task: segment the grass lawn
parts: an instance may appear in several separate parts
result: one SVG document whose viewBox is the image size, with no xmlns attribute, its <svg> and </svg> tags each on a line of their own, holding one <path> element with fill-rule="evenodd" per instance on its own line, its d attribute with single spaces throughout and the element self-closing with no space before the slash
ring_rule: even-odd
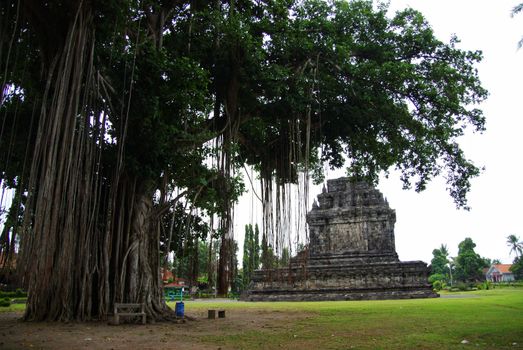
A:
<svg viewBox="0 0 523 350">
<path fill-rule="evenodd" d="M 450 298 L 374 301 L 323 302 L 284 302 L 262 303 L 241 302 L 233 303 L 185 302 L 186 313 L 209 309 L 242 310 L 246 313 L 253 312 L 253 320 L 256 321 L 254 311 L 303 314 L 301 318 L 292 318 L 287 322 L 280 322 L 272 327 L 230 330 L 221 334 L 208 336 L 199 340 L 209 345 L 220 345 L 226 348 L 257 349 L 275 348 L 292 349 L 468 349 L 523 349 L 523 288 L 505 288 L 492 290 L 447 294 Z M 462 344 L 464 340 L 469 343 Z"/>
<path fill-rule="evenodd" d="M 25 310 L 25 304 L 11 304 L 10 306 L 6 307 L 0 307 L 0 313 L 7 312 L 21 312 Z"/>
<path fill-rule="evenodd" d="M 120 349 L 148 348 L 155 349 L 311 349 L 315 350 L 332 349 L 523 349 L 523 288 L 508 287 L 485 291 L 446 294 L 447 298 L 402 300 L 330 302 L 211 302 L 185 301 L 185 313 L 197 319 L 182 324 L 162 323 L 143 325 L 124 325 L 116 327 L 103 322 L 87 323 L 26 323 L 17 321 L 25 307 L 22 303 L 0 308 L 0 348 L 15 349 L 31 347 L 49 349 L 75 348 Z M 205 317 L 208 309 L 225 309 L 227 318 L 223 319 L 209 320 Z"/>
</svg>

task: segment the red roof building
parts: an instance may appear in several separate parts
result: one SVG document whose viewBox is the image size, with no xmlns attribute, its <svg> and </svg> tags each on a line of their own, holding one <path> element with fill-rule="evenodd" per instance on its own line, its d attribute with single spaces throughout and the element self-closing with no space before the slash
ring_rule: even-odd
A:
<svg viewBox="0 0 523 350">
<path fill-rule="evenodd" d="M 161 278 L 164 283 L 166 283 L 170 280 L 174 280 L 174 276 L 172 272 L 166 269 L 162 268 L 160 270 L 161 274 Z"/>
<path fill-rule="evenodd" d="M 512 264 L 493 264 L 488 270 L 486 274 L 486 280 L 493 282 L 510 282 L 515 280 L 514 275 L 510 270 Z"/>
</svg>

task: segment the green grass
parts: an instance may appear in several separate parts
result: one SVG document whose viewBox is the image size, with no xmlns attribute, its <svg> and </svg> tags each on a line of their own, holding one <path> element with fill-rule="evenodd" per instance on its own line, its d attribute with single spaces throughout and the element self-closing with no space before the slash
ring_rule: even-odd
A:
<svg viewBox="0 0 523 350">
<path fill-rule="evenodd" d="M 228 323 L 206 323 L 214 326 L 199 330 L 198 324 L 194 324 L 194 333 L 187 329 L 184 338 L 207 346 L 225 349 L 318 349 L 515 349 L 523 349 L 523 288 L 513 287 L 482 291 L 446 293 L 454 298 L 372 301 L 326 302 L 282 302 L 262 303 L 240 302 L 236 303 L 202 302 L 185 301 L 185 310 L 187 314 L 214 308 L 235 311 L 228 314 Z M 24 311 L 25 304 L 14 304 L 8 307 L 1 307 L 0 312 Z M 243 321 L 233 320 L 238 311 L 244 311 Z M 267 313 L 274 313 L 279 317 L 267 317 Z M 460 344 L 465 339 L 470 343 Z M 174 308 L 174 302 L 168 304 Z"/>
<path fill-rule="evenodd" d="M 405 300 L 331 302 L 218 303 L 196 303 L 186 302 L 185 307 L 186 312 L 211 308 L 236 309 L 259 309 L 271 312 L 302 312 L 310 317 L 294 318 L 270 328 L 261 328 L 245 332 L 241 330 L 227 334 L 205 337 L 204 342 L 223 345 L 227 348 L 256 349 L 264 348 L 360 349 L 523 349 L 523 288 L 508 288 L 449 294 L 456 296 L 463 295 L 467 298 L 448 298 Z M 460 344 L 465 338 L 469 344 Z"/>
<path fill-rule="evenodd" d="M 11 304 L 10 306 L 6 307 L 0 307 L 0 313 L 5 312 L 20 312 L 25 310 L 25 304 Z"/>
</svg>

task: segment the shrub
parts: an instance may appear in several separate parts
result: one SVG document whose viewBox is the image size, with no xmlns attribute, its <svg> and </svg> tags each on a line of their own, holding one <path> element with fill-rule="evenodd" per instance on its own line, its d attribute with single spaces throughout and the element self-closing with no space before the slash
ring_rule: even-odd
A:
<svg viewBox="0 0 523 350">
<path fill-rule="evenodd" d="M 433 274 L 429 276 L 428 281 L 431 283 L 433 283 L 437 281 L 444 281 L 446 280 L 446 276 L 442 274 Z"/>
<path fill-rule="evenodd" d="M 0 299 L 0 307 L 9 307 L 11 304 L 10 299 L 8 297 L 4 297 L 6 298 Z"/>
<path fill-rule="evenodd" d="M 434 291 L 440 291 L 442 288 L 442 283 L 443 285 L 442 281 L 438 280 L 437 280 L 432 283 L 432 284 Z"/>
<path fill-rule="evenodd" d="M 492 286 L 491 282 L 487 281 L 483 281 L 482 283 L 478 283 L 476 286 L 477 289 L 484 290 L 488 290 L 492 288 Z"/>
<path fill-rule="evenodd" d="M 431 283 L 434 290 L 436 291 L 440 291 L 440 290 L 445 288 L 446 286 L 446 276 L 442 274 L 432 274 L 428 279 L 429 283 Z"/>
<path fill-rule="evenodd" d="M 11 297 L 15 295 L 14 294 L 13 292 L 1 291 L 0 292 L 0 299 L 3 299 L 7 297 Z"/>
<path fill-rule="evenodd" d="M 240 295 L 239 293 L 230 292 L 227 294 L 227 298 L 232 299 L 239 299 Z"/>
<path fill-rule="evenodd" d="M 458 282 L 455 287 L 459 290 L 461 291 L 465 291 L 469 290 L 469 286 L 466 283 L 462 282 Z"/>
<path fill-rule="evenodd" d="M 28 294 L 20 289 L 18 289 L 15 291 L 0 291 L 0 299 L 5 298 L 26 298 Z"/>
</svg>

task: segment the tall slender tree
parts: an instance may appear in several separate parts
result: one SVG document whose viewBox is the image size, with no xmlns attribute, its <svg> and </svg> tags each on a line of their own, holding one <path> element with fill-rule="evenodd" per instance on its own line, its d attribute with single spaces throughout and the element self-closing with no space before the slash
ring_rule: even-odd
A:
<svg viewBox="0 0 523 350">
<path fill-rule="evenodd" d="M 518 237 L 513 234 L 507 236 L 507 242 L 506 240 L 507 245 L 511 248 L 509 254 L 515 253 L 516 257 L 521 256 L 523 253 L 523 243 Z"/>
<path fill-rule="evenodd" d="M 259 236 L 260 234 L 258 225 L 256 222 L 254 229 L 254 241 L 253 246 L 254 270 L 256 270 L 260 268 L 260 249 L 261 251 Z"/>
<path fill-rule="evenodd" d="M 433 253 L 433 258 L 431 261 L 431 274 L 439 274 L 444 276 L 447 275 L 448 268 L 447 266 L 449 262 L 448 257 L 448 250 L 446 245 L 442 244 L 440 248 L 433 250 L 432 255 Z"/>
<path fill-rule="evenodd" d="M 250 283 L 252 275 L 253 268 L 252 259 L 253 255 L 252 254 L 252 244 L 254 236 L 253 229 L 251 224 L 247 224 L 245 227 L 245 233 L 243 251 L 243 259 L 242 263 L 243 277 L 243 285 L 246 286 Z"/>
</svg>

